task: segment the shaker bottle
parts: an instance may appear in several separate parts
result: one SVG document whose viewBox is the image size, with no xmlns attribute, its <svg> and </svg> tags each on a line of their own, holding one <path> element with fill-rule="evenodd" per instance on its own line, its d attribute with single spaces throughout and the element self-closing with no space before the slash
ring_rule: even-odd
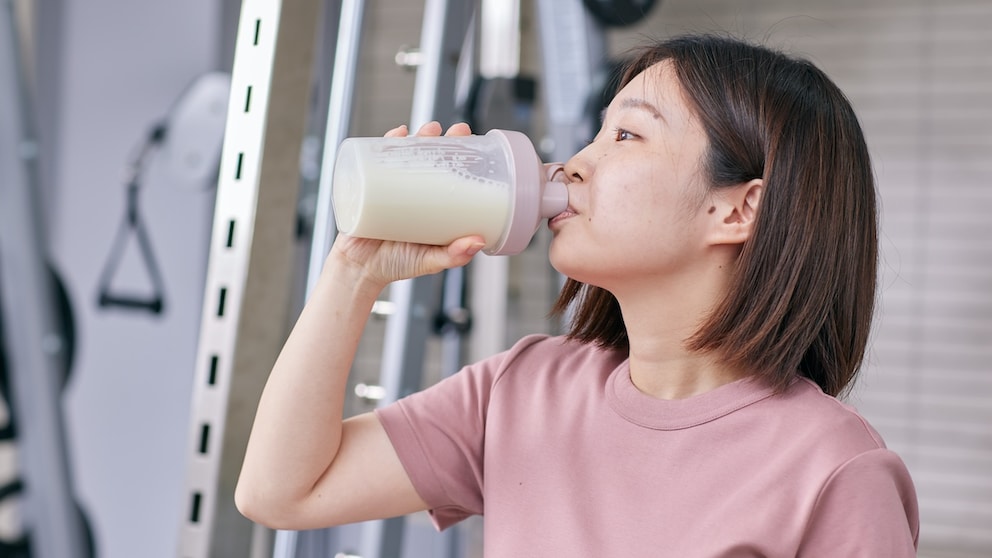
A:
<svg viewBox="0 0 992 558">
<path fill-rule="evenodd" d="M 517 131 L 493 130 L 484 135 L 444 137 L 347 138 L 340 144 L 332 180 L 332 207 L 338 230 L 351 236 L 437 245 L 445 245 L 460 237 L 477 234 L 485 239 L 484 252 L 491 255 L 507 255 L 519 253 L 526 247 L 543 219 L 557 215 L 568 207 L 565 184 L 551 180 L 561 165 L 545 168 L 527 136 Z"/>
</svg>

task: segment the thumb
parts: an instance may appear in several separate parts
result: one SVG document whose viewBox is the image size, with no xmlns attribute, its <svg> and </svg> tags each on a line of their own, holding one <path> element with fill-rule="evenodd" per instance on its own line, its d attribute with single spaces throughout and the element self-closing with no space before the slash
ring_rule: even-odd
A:
<svg viewBox="0 0 992 558">
<path fill-rule="evenodd" d="M 457 239 L 445 247 L 431 253 L 436 259 L 432 264 L 444 269 L 462 266 L 467 264 L 485 245 L 484 239 L 479 236 L 470 236 Z"/>
</svg>

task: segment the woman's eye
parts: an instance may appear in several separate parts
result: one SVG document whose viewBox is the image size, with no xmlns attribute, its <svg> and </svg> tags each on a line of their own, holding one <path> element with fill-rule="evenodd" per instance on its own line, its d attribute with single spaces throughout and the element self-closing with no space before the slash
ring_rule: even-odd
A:
<svg viewBox="0 0 992 558">
<path fill-rule="evenodd" d="M 624 141 L 632 139 L 635 137 L 634 134 L 624 129 L 618 128 L 614 130 L 614 137 L 615 141 Z"/>
</svg>

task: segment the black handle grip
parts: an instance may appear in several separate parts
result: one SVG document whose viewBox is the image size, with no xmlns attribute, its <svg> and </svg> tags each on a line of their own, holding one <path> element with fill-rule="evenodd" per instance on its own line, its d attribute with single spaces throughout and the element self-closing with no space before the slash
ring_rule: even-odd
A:
<svg viewBox="0 0 992 558">
<path fill-rule="evenodd" d="M 155 314 L 161 313 L 164 305 L 162 297 L 156 297 L 143 299 L 129 296 L 112 295 L 106 292 L 101 292 L 99 298 L 99 306 L 106 307 L 114 306 L 132 309 L 145 310 Z"/>
</svg>

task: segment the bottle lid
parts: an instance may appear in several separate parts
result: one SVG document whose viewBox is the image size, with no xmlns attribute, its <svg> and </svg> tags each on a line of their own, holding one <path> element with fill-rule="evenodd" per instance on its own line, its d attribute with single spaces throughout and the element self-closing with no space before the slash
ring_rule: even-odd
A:
<svg viewBox="0 0 992 558">
<path fill-rule="evenodd" d="M 557 215 L 567 208 L 568 199 L 565 184 L 551 180 L 561 165 L 551 166 L 546 169 L 536 152 L 529 138 L 521 132 L 505 130 L 492 130 L 485 135 L 494 135 L 502 140 L 512 161 L 513 181 L 513 199 L 509 222 L 500 240 L 494 249 L 485 251 L 491 255 L 513 255 L 521 252 L 526 248 L 543 219 Z"/>
</svg>

